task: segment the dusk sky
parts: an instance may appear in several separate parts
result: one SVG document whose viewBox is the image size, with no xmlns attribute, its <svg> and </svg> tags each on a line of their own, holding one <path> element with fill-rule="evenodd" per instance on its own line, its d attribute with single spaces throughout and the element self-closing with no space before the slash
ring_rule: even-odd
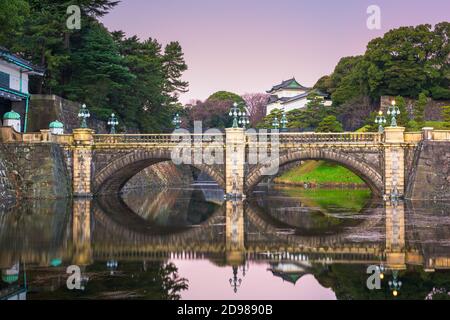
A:
<svg viewBox="0 0 450 320">
<path fill-rule="evenodd" d="M 189 92 L 181 96 L 181 102 L 187 102 L 191 99 L 204 99 L 217 90 L 226 90 L 241 94 L 248 92 L 263 92 L 272 86 L 294 76 L 302 85 L 311 86 L 322 76 L 331 73 L 341 57 L 362 54 L 369 41 L 395 27 L 425 23 L 434 24 L 443 21 L 450 21 L 450 0 L 370 0 L 308 0 L 168 0 L 122 0 L 120 4 L 102 20 L 110 30 L 124 30 L 128 36 L 136 35 L 143 39 L 151 37 L 164 44 L 171 41 L 179 41 L 183 49 L 189 69 L 184 75 L 184 79 L 190 82 Z M 369 30 L 365 24 L 369 16 L 366 11 L 369 5 L 378 5 L 381 10 L 381 30 Z"/>
</svg>

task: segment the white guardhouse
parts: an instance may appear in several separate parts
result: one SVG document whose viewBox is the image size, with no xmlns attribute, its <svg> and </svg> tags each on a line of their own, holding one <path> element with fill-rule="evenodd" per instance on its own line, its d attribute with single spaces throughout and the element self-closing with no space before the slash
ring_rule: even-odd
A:
<svg viewBox="0 0 450 320">
<path fill-rule="evenodd" d="M 32 65 L 29 61 L 25 60 L 10 52 L 7 49 L 0 47 L 0 116 L 4 119 L 5 114 L 12 111 L 20 114 L 19 121 L 21 117 L 24 121 L 23 128 L 25 133 L 27 126 L 29 101 L 30 96 L 29 91 L 29 76 L 31 75 L 44 76 L 44 69 Z M 18 120 L 16 119 L 6 119 L 9 120 Z"/>
</svg>

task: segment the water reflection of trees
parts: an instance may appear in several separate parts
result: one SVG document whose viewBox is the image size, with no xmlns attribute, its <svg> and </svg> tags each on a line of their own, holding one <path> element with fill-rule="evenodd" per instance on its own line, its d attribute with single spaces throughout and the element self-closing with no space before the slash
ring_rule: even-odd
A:
<svg viewBox="0 0 450 320">
<path fill-rule="evenodd" d="M 259 207 L 259 211 L 265 215 L 267 220 L 281 228 L 293 228 L 304 235 L 308 234 L 313 235 L 335 233 L 346 228 L 353 227 L 359 224 L 363 218 L 360 213 L 371 207 L 375 207 L 377 203 L 370 203 L 371 195 L 370 190 L 366 189 L 347 190 L 343 189 L 328 189 L 314 190 L 295 188 L 282 188 L 274 190 L 267 194 L 263 193 L 257 194 L 251 199 L 251 205 Z"/>
<path fill-rule="evenodd" d="M 336 264 L 325 267 L 315 264 L 313 274 L 322 286 L 332 289 L 339 300 L 357 300 L 406 299 L 423 300 L 431 292 L 433 288 L 445 288 L 450 293 L 450 270 L 443 270 L 431 273 L 425 271 L 420 267 L 411 267 L 406 270 L 398 272 L 402 282 L 401 292 L 397 297 L 393 297 L 386 281 L 381 282 L 381 290 L 369 290 L 366 285 L 367 275 L 366 270 L 367 266 L 363 265 L 343 265 Z M 449 295 L 441 295 L 433 297 L 435 299 L 450 299 Z"/>
<path fill-rule="evenodd" d="M 182 277 L 178 273 L 178 269 L 172 262 L 156 261 L 132 262 L 121 262 L 117 271 L 112 276 L 105 266 L 105 262 L 98 261 L 86 267 L 83 273 L 89 277 L 89 282 L 84 291 L 70 291 L 65 288 L 65 281 L 59 281 L 57 287 L 49 288 L 46 290 L 35 290 L 43 286 L 38 284 L 38 280 L 43 278 L 44 270 L 34 269 L 29 269 L 29 285 L 31 289 L 28 295 L 29 299 L 51 299 L 55 297 L 59 299 L 129 299 L 162 300 L 179 300 L 183 291 L 188 290 L 188 280 Z M 47 275 L 45 283 L 57 283 L 51 279 L 59 274 L 54 272 Z"/>
</svg>

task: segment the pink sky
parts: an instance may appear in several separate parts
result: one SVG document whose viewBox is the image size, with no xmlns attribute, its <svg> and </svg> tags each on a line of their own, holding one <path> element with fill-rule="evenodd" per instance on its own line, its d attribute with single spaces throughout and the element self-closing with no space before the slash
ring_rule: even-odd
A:
<svg viewBox="0 0 450 320">
<path fill-rule="evenodd" d="M 331 73 L 339 59 L 345 56 L 363 54 L 369 41 L 398 26 L 415 25 L 424 23 L 435 24 L 442 21 L 450 21 L 450 0 L 370 0 L 307 0 L 225 0 L 124 0 L 102 20 L 110 30 L 124 30 L 128 36 L 137 35 L 142 39 L 152 37 L 164 44 L 170 41 L 179 41 L 183 49 L 189 69 L 184 75 L 184 79 L 190 82 L 190 92 L 181 96 L 181 101 L 186 102 L 193 98 L 204 99 L 214 92 L 220 90 L 226 90 L 241 94 L 248 92 L 263 92 L 275 84 L 294 76 L 304 85 L 311 86 L 323 75 Z M 370 30 L 365 26 L 368 16 L 366 12 L 368 5 L 378 5 L 381 9 L 381 30 Z"/>
<path fill-rule="evenodd" d="M 215 265 L 209 261 L 205 260 L 171 260 L 178 267 L 178 275 L 189 280 L 189 290 L 182 291 L 182 298 L 188 300 L 202 300 L 206 299 L 211 300 L 335 300 L 336 296 L 332 290 L 324 287 L 310 274 L 303 275 L 295 284 L 284 281 L 280 278 L 276 277 L 267 269 L 270 266 L 266 263 L 257 263 L 251 262 L 248 271 L 244 278 L 240 269 L 238 275 L 243 281 L 236 294 L 228 281 L 233 275 L 233 271 L 231 266 L 221 267 Z"/>
</svg>

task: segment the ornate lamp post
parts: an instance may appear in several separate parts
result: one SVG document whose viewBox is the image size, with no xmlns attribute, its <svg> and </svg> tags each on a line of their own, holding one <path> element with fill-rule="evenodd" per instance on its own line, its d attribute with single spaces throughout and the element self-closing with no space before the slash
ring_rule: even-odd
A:
<svg viewBox="0 0 450 320">
<path fill-rule="evenodd" d="M 234 102 L 233 104 L 233 108 L 230 110 L 229 115 L 231 117 L 233 117 L 233 122 L 232 127 L 234 128 L 238 128 L 238 117 L 242 116 L 244 114 L 239 110 L 238 105 L 238 103 Z"/>
<path fill-rule="evenodd" d="M 280 124 L 277 116 L 275 116 L 272 123 L 272 128 L 278 130 L 279 128 L 279 126 Z"/>
<path fill-rule="evenodd" d="M 245 129 L 248 124 L 250 123 L 249 118 L 245 111 L 242 111 L 241 114 L 241 116 L 238 122 L 238 123 L 243 126 L 241 127 Z"/>
<path fill-rule="evenodd" d="M 398 294 L 402 285 L 402 282 L 398 280 L 398 271 L 393 271 L 393 280 L 388 282 L 390 289 L 391 290 L 394 297 L 396 297 Z"/>
<path fill-rule="evenodd" d="M 172 122 L 176 129 L 180 129 L 181 121 L 181 119 L 178 113 L 177 112 L 172 121 Z"/>
<path fill-rule="evenodd" d="M 83 104 L 80 109 L 78 114 L 78 118 L 82 119 L 81 120 L 81 128 L 87 128 L 87 118 L 90 118 L 90 113 L 85 104 Z"/>
<path fill-rule="evenodd" d="M 388 109 L 387 114 L 391 116 L 391 127 L 397 127 L 396 116 L 400 115 L 400 111 L 398 107 L 396 106 L 396 102 L 394 99 Z"/>
<path fill-rule="evenodd" d="M 242 283 L 242 279 L 237 277 L 238 267 L 234 266 L 233 267 L 233 278 L 230 278 L 229 281 L 231 286 L 233 287 L 233 290 L 236 294 L 239 287 L 240 287 Z"/>
<path fill-rule="evenodd" d="M 286 131 L 287 126 L 288 122 L 285 110 L 283 109 L 281 121 L 280 120 L 282 131 Z"/>
<path fill-rule="evenodd" d="M 384 127 L 383 125 L 387 123 L 385 116 L 384 118 L 383 113 L 381 109 L 375 119 L 375 123 L 379 125 L 378 127 L 378 131 L 379 133 L 383 133 L 384 131 Z"/>
<path fill-rule="evenodd" d="M 110 129 L 110 134 L 114 134 L 116 133 L 116 129 L 115 128 L 119 123 L 117 118 L 113 112 L 107 123 L 111 128 Z"/>
</svg>

